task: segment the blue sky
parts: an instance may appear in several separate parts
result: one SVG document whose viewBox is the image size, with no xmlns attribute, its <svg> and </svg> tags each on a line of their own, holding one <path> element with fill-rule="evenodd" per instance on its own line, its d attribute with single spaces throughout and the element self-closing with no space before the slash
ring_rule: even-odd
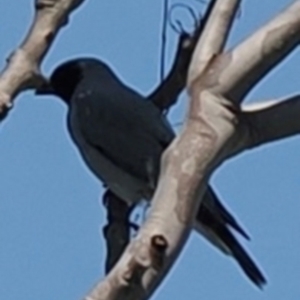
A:
<svg viewBox="0 0 300 300">
<path fill-rule="evenodd" d="M 103 274 L 105 252 L 101 231 L 105 221 L 100 203 L 102 186 L 83 163 L 66 130 L 66 107 L 54 97 L 35 97 L 31 91 L 19 96 L 10 115 L 0 126 L 0 244 L 0 294 L 2 299 L 13 300 L 25 299 L 62 300 L 80 299 Z M 251 284 L 232 260 L 224 256 L 195 234 L 191 236 L 182 254 L 170 273 L 153 298 L 158 300 L 175 299 L 269 300 L 298 299 L 300 295 L 300 258 L 299 254 L 300 238 L 300 200 L 299 137 L 293 137 L 243 154 L 225 163 L 215 172 L 211 181 L 226 204 L 252 236 L 252 242 L 244 244 L 264 271 L 269 282 L 262 293 Z M 70 24 L 61 31 L 43 65 L 43 69 L 48 75 L 58 63 L 70 57 L 93 55 L 105 60 L 115 69 L 124 81 L 144 94 L 149 93 L 159 81 L 159 50 L 162 1 L 145 0 L 109 1 L 89 0 L 72 15 Z M 0 66 L 4 67 L 5 59 L 20 41 L 28 27 L 33 13 L 33 1 L 19 1 L 17 6 L 8 1 L 1 1 L 0 8 L 3 13 L 0 19 Z M 299 92 L 300 53 L 296 51 L 259 84 L 248 97 L 248 101 L 271 99 Z M 243 3 L 241 16 L 236 23 L 229 43 L 234 45 L 293 1 L 281 0 L 264 1 L 252 0 Z M 185 98 L 171 113 L 171 122 L 176 123 L 184 119 Z M 176 35 L 169 30 L 167 63 L 171 64 Z M 189 0 L 193 5 L 197 5 L 196 1 Z"/>
</svg>

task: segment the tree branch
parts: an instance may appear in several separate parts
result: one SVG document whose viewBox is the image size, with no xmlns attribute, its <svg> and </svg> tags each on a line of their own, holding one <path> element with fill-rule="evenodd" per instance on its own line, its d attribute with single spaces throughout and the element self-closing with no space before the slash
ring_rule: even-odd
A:
<svg viewBox="0 0 300 300">
<path fill-rule="evenodd" d="M 300 105 L 298 96 L 291 100 L 259 111 L 245 113 L 248 122 L 239 122 L 240 111 L 233 109 L 232 100 L 224 96 L 234 97 L 236 102 L 240 101 L 248 90 L 272 67 L 291 51 L 299 40 L 300 10 L 300 1 L 296 1 L 287 10 L 252 37 L 252 43 L 250 48 L 249 40 L 236 48 L 231 55 L 221 55 L 239 0 L 216 0 L 201 39 L 197 43 L 188 75 L 188 89 L 191 100 L 186 122 L 181 134 L 174 140 L 163 156 L 161 163 L 161 174 L 147 221 L 142 226 L 136 238 L 128 245 L 121 258 L 103 281 L 98 284 L 85 299 L 89 300 L 138 299 L 147 299 L 164 277 L 177 257 L 190 233 L 196 212 L 201 203 L 208 179 L 213 170 L 226 158 L 231 154 L 262 143 L 294 134 L 298 131 L 297 114 Z M 40 64 L 60 27 L 65 24 L 69 13 L 84 0 L 37 0 L 35 18 L 29 34 L 18 50 L 12 55 L 6 68 L 0 78 L 0 111 L 3 115 L 19 92 L 26 89 L 39 87 L 44 78 L 40 74 Z M 243 125 L 250 138 L 241 138 L 240 149 L 233 142 Z M 292 118 L 286 126 L 280 127 L 280 122 L 286 122 L 285 118 Z M 252 84 L 245 84 L 247 75 Z M 268 128 L 268 122 L 272 123 L 273 129 Z M 266 59 L 266 65 L 260 66 Z"/>
<path fill-rule="evenodd" d="M 233 156 L 243 151 L 258 147 L 267 143 L 283 139 L 300 133 L 300 124 L 299 120 L 300 116 L 300 95 L 295 95 L 282 100 L 267 101 L 267 102 L 253 104 L 244 106 L 242 110 L 243 112 L 240 116 L 240 125 L 231 142 L 232 151 L 228 156 Z"/>
<path fill-rule="evenodd" d="M 225 0 L 223 1 L 216 1 L 213 8 L 210 16 L 202 32 L 201 37 L 194 52 L 190 66 L 189 75 L 188 81 L 190 85 L 202 73 L 204 69 L 207 65 L 214 57 L 222 52 L 225 44 L 233 22 L 235 15 L 240 3 L 240 0 Z"/>
<path fill-rule="evenodd" d="M 168 109 L 175 104 L 180 94 L 185 87 L 187 71 L 188 67 L 195 43 L 194 39 L 195 37 L 197 41 L 196 35 L 189 36 L 185 33 L 182 33 L 179 38 L 176 52 L 174 61 L 170 71 L 164 80 L 160 84 L 147 98 L 151 101 L 162 111 Z M 196 30 L 195 34 L 199 32 Z"/>
<path fill-rule="evenodd" d="M 241 102 L 246 95 L 255 85 L 263 77 L 281 61 L 299 44 L 300 38 L 300 1 L 295 1 L 284 11 L 231 51 L 225 54 L 220 60 L 218 70 L 220 73 L 218 85 L 215 86 L 215 91 L 223 94 L 233 101 L 237 103 Z"/>
<path fill-rule="evenodd" d="M 175 53 L 175 57 L 171 68 L 167 76 L 151 94 L 147 98 L 151 101 L 162 111 L 168 109 L 175 104 L 180 94 L 184 89 L 186 84 L 188 68 L 190 64 L 192 54 L 193 54 L 196 44 L 200 36 L 214 5 L 217 0 L 211 0 L 208 5 L 204 15 L 194 32 L 190 35 L 184 32 L 179 36 L 179 40 L 177 45 L 177 49 Z"/>
<path fill-rule="evenodd" d="M 227 37 L 238 2 L 218 0 L 207 25 L 206 35 L 203 34 L 197 45 L 188 76 L 190 78 L 188 88 L 191 101 L 187 118 L 182 132 L 173 142 L 163 155 L 159 183 L 155 193 L 149 217 L 140 230 L 137 238 L 132 241 L 115 267 L 105 280 L 97 285 L 86 300 L 115 299 L 147 299 L 165 275 L 182 248 L 190 232 L 194 216 L 200 203 L 206 187 L 207 180 L 214 169 L 237 148 L 233 148 L 236 134 L 243 126 L 247 127 L 252 122 L 257 122 L 257 137 L 261 136 L 265 137 L 251 140 L 258 144 L 268 139 L 270 140 L 282 137 L 294 131 L 296 124 L 293 120 L 285 129 L 279 129 L 277 124 L 275 129 L 269 130 L 266 125 L 268 121 L 276 122 L 281 114 L 287 117 L 291 115 L 291 109 L 286 109 L 287 105 L 281 105 L 276 108 L 249 116 L 249 122 L 242 123 L 239 118 L 241 113 L 231 105 L 231 99 L 227 99 L 222 95 L 222 91 L 227 91 L 220 80 L 221 73 L 215 68 L 220 66 L 220 59 L 212 60 L 215 54 L 220 53 Z M 223 65 L 224 69 L 222 75 L 226 73 L 226 67 L 230 70 L 231 65 Z M 247 145 L 247 139 L 242 139 L 241 144 Z M 268 37 L 264 44 L 268 44 Z"/>
<path fill-rule="evenodd" d="M 234 131 L 236 117 L 232 111 L 227 109 L 229 102 L 220 95 L 216 97 L 206 89 L 205 80 L 189 87 L 191 98 L 191 105 L 185 127 L 181 135 L 174 140 L 163 156 L 161 164 L 161 172 L 159 182 L 154 197 L 147 221 L 142 226 L 137 236 L 126 249 L 121 258 L 103 282 L 99 283 L 85 300 L 116 299 L 146 299 L 152 294 L 155 288 L 166 274 L 182 248 L 190 232 L 196 212 L 206 188 L 207 179 L 215 166 L 221 161 L 218 159 L 220 151 L 226 142 L 230 138 Z M 219 14 L 219 18 L 224 18 L 223 14 Z M 219 4 L 225 0 L 219 0 Z"/>
<path fill-rule="evenodd" d="M 271 105 L 264 108 L 259 108 L 254 106 L 246 107 L 244 108 L 248 111 L 246 115 L 248 120 L 249 126 L 252 130 L 251 138 L 249 141 L 248 147 L 251 148 L 259 146 L 263 144 L 292 136 L 300 133 L 300 124 L 299 120 L 300 116 L 300 95 L 295 95 L 284 100 L 276 103 L 268 104 Z"/>
<path fill-rule="evenodd" d="M 22 91 L 33 88 L 39 87 L 44 81 L 40 71 L 40 65 L 42 61 L 53 41 L 59 29 L 67 23 L 68 15 L 85 0 L 35 0 L 35 15 L 30 29 L 28 34 L 18 49 L 13 52 L 8 59 L 8 63 L 6 67 L 0 75 L 0 120 L 4 118 L 9 110 L 12 106 L 14 98 Z"/>
<path fill-rule="evenodd" d="M 173 65 L 169 73 L 162 83 L 147 98 L 151 101 L 162 111 L 169 108 L 176 103 L 179 95 L 185 87 L 187 75 L 188 67 L 190 63 L 191 56 L 202 31 L 203 26 L 205 25 L 216 0 L 211 0 L 207 8 L 205 14 L 198 26 L 192 35 L 184 33 L 180 35 Z M 104 195 L 104 201 L 108 204 L 107 208 L 108 216 L 108 223 L 103 230 L 107 245 L 106 272 L 107 274 L 120 257 L 130 239 L 130 223 L 129 221 L 131 209 L 126 205 L 115 200 L 115 196 L 110 193 Z M 111 201 L 111 196 L 113 200 Z"/>
</svg>

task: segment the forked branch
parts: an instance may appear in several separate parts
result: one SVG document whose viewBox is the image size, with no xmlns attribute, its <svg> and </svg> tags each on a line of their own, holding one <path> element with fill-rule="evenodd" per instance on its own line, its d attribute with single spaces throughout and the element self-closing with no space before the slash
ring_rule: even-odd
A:
<svg viewBox="0 0 300 300">
<path fill-rule="evenodd" d="M 236 103 L 240 103 L 251 89 L 271 70 L 277 65 L 290 53 L 297 47 L 300 41 L 300 1 L 296 1 L 276 17 L 231 51 L 223 55 L 218 72 L 220 72 L 219 83 L 215 87 L 216 92 L 220 92 Z"/>
<path fill-rule="evenodd" d="M 199 39 L 206 24 L 216 0 L 211 0 L 208 4 L 204 16 L 197 22 L 198 24 L 193 33 L 189 34 L 183 32 L 180 34 L 178 42 L 174 60 L 171 68 L 167 76 L 151 94 L 147 98 L 151 101 L 162 111 L 168 109 L 176 103 L 180 94 L 186 86 L 188 70 L 194 50 Z"/>
<path fill-rule="evenodd" d="M 245 113 L 249 122 L 241 122 L 240 116 L 243 115 L 238 106 L 246 93 L 275 65 L 294 49 L 299 41 L 300 13 L 300 1 L 296 1 L 284 12 L 227 55 L 222 53 L 236 11 L 240 1 L 236 0 L 216 0 L 203 34 L 197 43 L 188 75 L 188 89 L 191 100 L 186 122 L 181 133 L 173 142 L 163 155 L 160 178 L 148 219 L 141 228 L 136 238 L 128 245 L 121 258 L 104 280 L 98 284 L 84 300 L 145 299 L 150 297 L 155 289 L 165 276 L 183 247 L 190 233 L 195 213 L 201 202 L 209 176 L 217 166 L 232 154 L 268 141 L 279 139 L 299 132 L 299 125 L 295 120 L 299 119 L 300 102 L 298 96 L 285 102 L 257 111 Z M 14 52 L 0 78 L 0 111 L 3 116 L 18 93 L 29 88 L 37 88 L 43 80 L 40 70 L 40 64 L 60 27 L 65 24 L 69 13 L 84 0 L 37 0 L 35 17 L 30 32 L 18 50 Z M 286 125 L 281 127 L 278 122 L 286 122 L 285 118 L 292 118 Z M 257 134 L 248 134 L 253 126 Z M 240 140 L 236 139 L 238 132 L 242 132 Z"/>
<path fill-rule="evenodd" d="M 190 231 L 194 214 L 201 201 L 205 188 L 207 180 L 213 170 L 235 150 L 235 154 L 247 147 L 286 136 L 291 134 L 298 133 L 299 125 L 293 120 L 283 129 L 276 126 L 271 131 L 267 127 L 266 122 L 275 123 L 282 120 L 277 116 L 282 114 L 282 118 L 295 117 L 292 113 L 292 106 L 290 101 L 258 112 L 244 113 L 235 106 L 236 100 L 226 98 L 228 90 L 226 80 L 223 87 L 221 79 L 228 69 L 234 72 L 229 63 L 224 64 L 222 51 L 239 1 L 231 0 L 218 0 L 215 5 L 210 18 L 205 29 L 207 33 L 203 35 L 197 45 L 190 68 L 188 89 L 191 100 L 187 119 L 181 133 L 174 141 L 164 154 L 161 164 L 161 172 L 158 187 L 155 193 L 149 217 L 141 228 L 137 237 L 132 241 L 115 267 L 102 283 L 97 285 L 86 300 L 115 299 L 147 299 L 162 279 L 176 258 L 188 236 Z M 270 49 L 279 41 L 284 40 L 287 45 L 293 44 L 295 34 L 288 34 L 286 30 L 281 30 L 275 34 L 254 42 L 263 45 L 269 45 Z M 249 125 L 256 122 L 258 132 L 255 139 L 242 138 L 237 152 L 236 144 L 232 143 L 243 126 L 250 132 Z M 300 14 L 297 14 L 297 5 L 293 4 L 285 18 L 285 25 L 289 27 L 291 23 L 300 22 Z M 279 47 L 277 57 L 284 58 L 293 47 Z M 243 114 L 247 115 L 248 122 L 240 122 Z M 256 75 L 260 80 L 264 74 L 258 70 Z M 271 65 L 268 60 L 273 56 L 266 55 L 267 64 Z M 268 53 L 273 51 L 266 47 Z M 160 241 L 154 245 L 153 240 Z M 236 65 L 237 69 L 243 64 Z"/>
<path fill-rule="evenodd" d="M 20 92 L 29 89 L 37 88 L 43 83 L 44 79 L 40 70 L 40 66 L 42 61 L 53 41 L 59 29 L 66 24 L 70 13 L 81 4 L 85 0 L 36 0 L 35 5 L 35 15 L 29 32 L 19 47 L 10 56 L 7 61 L 7 65 L 0 75 L 0 120 L 4 118 L 9 110 L 13 105 L 13 101 Z"/>
</svg>

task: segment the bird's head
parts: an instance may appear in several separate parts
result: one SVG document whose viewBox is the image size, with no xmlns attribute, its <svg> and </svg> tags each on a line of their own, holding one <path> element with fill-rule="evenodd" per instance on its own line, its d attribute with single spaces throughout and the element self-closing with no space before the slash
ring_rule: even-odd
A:
<svg viewBox="0 0 300 300">
<path fill-rule="evenodd" d="M 107 78 L 112 76 L 112 72 L 108 66 L 103 62 L 97 59 L 93 58 L 81 58 L 77 59 L 70 60 L 59 65 L 53 72 L 49 80 L 42 85 L 36 92 L 37 95 L 54 95 L 58 96 L 63 99 L 68 104 L 74 92 L 79 83 L 86 77 L 93 74 L 97 71 L 97 78 L 105 80 Z"/>
</svg>

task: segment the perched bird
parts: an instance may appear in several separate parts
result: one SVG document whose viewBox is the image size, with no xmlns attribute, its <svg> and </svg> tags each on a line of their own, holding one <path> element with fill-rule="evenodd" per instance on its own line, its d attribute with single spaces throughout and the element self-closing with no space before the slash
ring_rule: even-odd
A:
<svg viewBox="0 0 300 300">
<path fill-rule="evenodd" d="M 70 134 L 82 157 L 93 173 L 114 193 L 128 203 L 139 203 L 141 199 L 151 200 L 157 183 L 159 172 L 161 155 L 174 138 L 175 134 L 167 120 L 154 104 L 121 82 L 108 65 L 94 58 L 80 58 L 63 63 L 55 69 L 50 79 L 50 88 L 41 89 L 37 94 L 54 94 L 61 98 L 68 106 L 68 114 L 67 121 Z M 194 228 L 224 253 L 234 257 L 249 278 L 259 287 L 266 283 L 264 276 L 229 229 L 233 228 L 248 240 L 249 237 L 218 199 L 212 188 L 208 186 L 204 199 L 196 217 Z"/>
</svg>

